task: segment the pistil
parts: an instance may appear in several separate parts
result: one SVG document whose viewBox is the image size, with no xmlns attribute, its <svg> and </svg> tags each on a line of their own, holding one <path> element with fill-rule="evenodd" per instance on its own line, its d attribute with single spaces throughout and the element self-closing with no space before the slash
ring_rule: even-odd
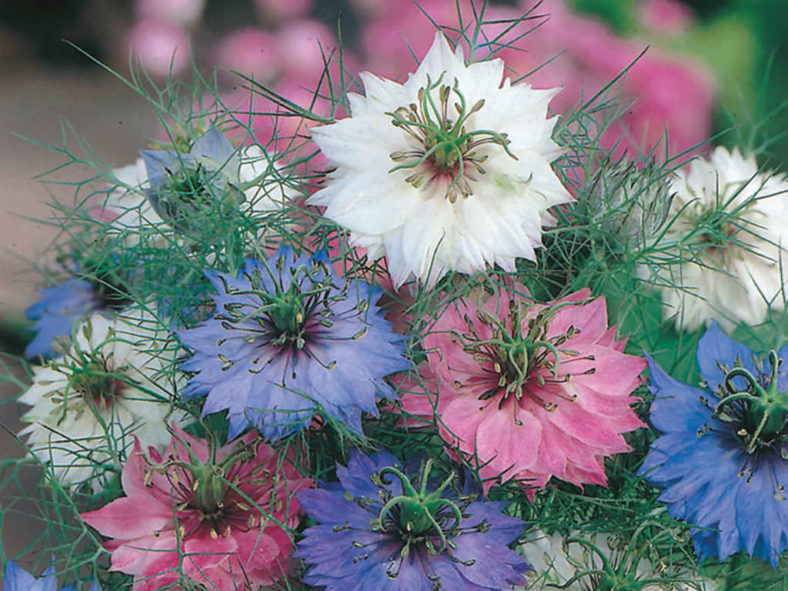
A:
<svg viewBox="0 0 788 591">
<path fill-rule="evenodd" d="M 736 433 L 745 439 L 747 453 L 752 453 L 761 445 L 769 445 L 777 438 L 786 434 L 786 423 L 788 419 L 788 392 L 779 392 L 779 370 L 782 362 L 775 350 L 769 352 L 770 373 L 765 385 L 743 367 L 735 367 L 727 372 L 724 383 L 724 389 L 727 393 L 717 405 L 714 411 L 716 417 L 729 422 L 736 420 L 724 411 L 737 402 L 744 411 L 741 429 Z M 745 381 L 745 390 L 739 390 L 733 382 L 738 378 Z"/>
<path fill-rule="evenodd" d="M 427 77 L 427 85 L 418 90 L 418 102 L 385 114 L 391 117 L 394 126 L 404 131 L 419 146 L 411 150 L 391 152 L 390 157 L 397 164 L 389 172 L 407 169 L 414 170 L 405 180 L 416 189 L 442 179 L 452 180 L 446 191 L 446 198 L 453 203 L 460 197 L 467 198 L 473 193 L 470 181 L 476 180 L 478 175 L 487 174 L 483 164 L 490 155 L 477 153 L 479 148 L 486 145 L 497 145 L 511 158 L 518 160 L 509 148 L 510 141 L 505 133 L 499 133 L 492 130 L 467 130 L 469 118 L 484 107 L 484 99 L 480 100 L 469 107 L 456 79 L 452 86 L 442 84 L 443 73 L 434 84 Z M 450 97 L 455 94 L 458 100 L 452 105 L 456 115 L 456 119 L 450 107 Z M 436 104 L 433 94 L 436 90 L 439 95 Z"/>
</svg>

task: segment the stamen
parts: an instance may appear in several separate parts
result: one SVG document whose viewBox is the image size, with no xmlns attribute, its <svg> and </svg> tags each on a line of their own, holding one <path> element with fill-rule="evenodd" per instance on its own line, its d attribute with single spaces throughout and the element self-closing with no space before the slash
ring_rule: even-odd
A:
<svg viewBox="0 0 788 591">
<path fill-rule="evenodd" d="M 426 86 L 418 90 L 418 102 L 385 114 L 391 117 L 393 126 L 403 130 L 420 148 L 406 151 L 399 150 L 391 153 L 390 157 L 396 164 L 389 172 L 406 169 L 418 169 L 404 180 L 416 189 L 443 178 L 450 178 L 451 182 L 446 190 L 446 198 L 453 203 L 460 197 L 466 198 L 474 193 L 468 180 L 474 180 L 474 172 L 482 175 L 487 173 L 481 164 L 489 158 L 489 154 L 477 154 L 476 149 L 486 145 L 498 145 L 509 157 L 518 160 L 509 148 L 510 141 L 505 133 L 500 133 L 490 130 L 465 130 L 468 119 L 484 107 L 484 100 L 479 100 L 469 108 L 456 78 L 452 87 L 442 83 L 443 73 L 434 84 L 428 76 Z M 456 113 L 456 119 L 450 117 L 449 103 L 452 93 L 458 98 L 453 106 Z M 437 90 L 438 104 L 434 102 L 433 93 Z"/>
</svg>

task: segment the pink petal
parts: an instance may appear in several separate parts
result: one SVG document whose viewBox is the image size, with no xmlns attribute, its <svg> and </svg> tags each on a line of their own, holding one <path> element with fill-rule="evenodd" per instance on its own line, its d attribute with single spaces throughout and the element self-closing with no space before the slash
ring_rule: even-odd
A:
<svg viewBox="0 0 788 591">
<path fill-rule="evenodd" d="M 542 433 L 542 425 L 531 413 L 523 411 L 514 400 L 510 400 L 500 411 L 495 404 L 491 410 L 485 410 L 483 419 L 479 425 L 475 442 L 480 462 L 490 462 L 490 466 L 501 472 L 513 469 L 505 475 L 510 478 L 518 471 L 530 467 L 536 460 Z"/>
<path fill-rule="evenodd" d="M 108 537 L 126 540 L 149 536 L 166 529 L 172 529 L 173 523 L 173 509 L 161 503 L 150 494 L 131 497 L 123 497 L 115 500 L 98 510 L 81 514 L 82 519 L 102 534 Z"/>
</svg>

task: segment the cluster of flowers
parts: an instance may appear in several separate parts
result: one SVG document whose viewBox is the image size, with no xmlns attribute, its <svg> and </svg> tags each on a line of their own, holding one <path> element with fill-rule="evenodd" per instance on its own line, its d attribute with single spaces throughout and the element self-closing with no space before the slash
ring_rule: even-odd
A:
<svg viewBox="0 0 788 591">
<path fill-rule="evenodd" d="M 548 107 L 556 92 L 509 81 L 502 59 L 469 60 L 462 47 L 478 47 L 481 38 L 463 33 L 456 44 L 440 31 L 415 72 L 403 83 L 363 73 L 363 94 L 349 93 L 343 118 L 310 127 L 310 136 L 329 165 L 324 170 L 260 145 L 218 117 L 186 120 L 159 149 L 144 150 L 137 164 L 111 172 L 114 182 L 74 211 L 62 258 L 65 277 L 28 310 L 38 332 L 26 351 L 36 365 L 20 402 L 27 406 L 22 433 L 52 486 L 69 495 L 81 535 L 69 553 L 99 558 L 91 572 L 65 560 L 86 587 L 104 581 L 133 590 L 290 588 L 418 590 L 589 589 L 622 591 L 765 589 L 757 577 L 781 577 L 780 556 L 788 547 L 788 390 L 787 347 L 760 355 L 722 331 L 772 324 L 783 339 L 788 178 L 758 169 L 755 159 L 721 147 L 683 168 L 622 159 L 581 134 L 584 113 L 550 116 Z M 38 580 L 9 562 L 4 588 L 57 588 L 52 570 Z M 685 385 L 698 371 L 686 368 L 686 348 L 707 327 L 697 346 L 700 386 Z M 752 558 L 744 569 L 730 565 L 740 551 Z M 632 335 L 622 338 L 607 314 Z"/>
</svg>

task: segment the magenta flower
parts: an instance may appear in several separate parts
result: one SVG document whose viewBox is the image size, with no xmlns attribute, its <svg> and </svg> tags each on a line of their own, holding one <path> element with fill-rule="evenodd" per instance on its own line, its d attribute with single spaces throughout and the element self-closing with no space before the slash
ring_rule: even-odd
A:
<svg viewBox="0 0 788 591">
<path fill-rule="evenodd" d="M 105 547 L 112 551 L 111 570 L 134 575 L 133 591 L 152 591 L 177 583 L 182 577 L 217 591 L 258 588 L 281 579 L 287 574 L 293 544 L 285 529 L 296 526 L 301 509 L 292 494 L 312 485 L 311 480 L 303 477 L 255 434 L 248 434 L 235 445 L 213 449 L 203 440 L 176 429 L 167 455 L 163 458 L 153 447 L 145 455 L 138 440 L 122 471 L 122 484 L 126 496 L 115 500 L 98 510 L 82 514 L 84 521 L 109 538 Z"/>
<path fill-rule="evenodd" d="M 604 297 L 585 302 L 591 293 L 586 289 L 547 305 L 529 305 L 514 293 L 505 293 L 479 304 L 464 299 L 445 311 L 423 342 L 428 357 L 418 368 L 420 379 L 407 378 L 402 382 L 404 411 L 431 419 L 435 413 L 440 433 L 446 444 L 466 458 L 477 463 L 488 488 L 497 481 L 515 479 L 528 487 L 543 487 L 552 476 L 577 485 L 592 484 L 606 485 L 604 458 L 630 449 L 621 434 L 644 426 L 630 406 L 636 400 L 630 397 L 646 364 L 644 359 L 622 353 L 625 341 L 615 341 L 615 328 L 608 328 Z M 515 286 L 520 294 L 524 292 L 523 286 Z"/>
</svg>

